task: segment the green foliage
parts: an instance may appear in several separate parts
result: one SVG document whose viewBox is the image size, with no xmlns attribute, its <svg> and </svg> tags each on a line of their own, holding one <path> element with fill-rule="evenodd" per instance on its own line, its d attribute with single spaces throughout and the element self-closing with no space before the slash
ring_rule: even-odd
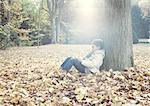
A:
<svg viewBox="0 0 150 106">
<path fill-rule="evenodd" d="M 6 49 L 8 46 L 9 41 L 9 37 L 5 31 L 0 27 L 0 49 Z"/>
<path fill-rule="evenodd" d="M 44 0 L 15 0 L 11 1 L 11 5 L 7 0 L 5 1 L 4 2 L 4 11 L 3 11 L 5 15 L 3 18 L 7 18 L 6 19 L 5 25 L 1 26 L 4 28 L 5 26 L 5 32 L 4 30 L 0 32 L 1 48 L 5 48 L 8 47 L 7 44 L 9 41 L 9 46 L 26 46 L 39 45 L 42 40 L 44 36 L 50 36 L 51 31 L 50 20 L 49 22 L 50 18 L 49 15 L 47 11 L 43 9 L 44 5 L 46 6 L 46 1 Z M 35 32 L 36 30 L 36 34 L 31 32 Z M 8 13 L 8 17 L 7 15 Z"/>
</svg>

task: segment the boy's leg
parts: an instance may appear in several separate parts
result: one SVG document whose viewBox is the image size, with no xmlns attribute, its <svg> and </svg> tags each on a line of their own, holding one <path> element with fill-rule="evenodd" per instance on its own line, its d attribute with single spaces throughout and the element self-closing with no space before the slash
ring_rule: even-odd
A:
<svg viewBox="0 0 150 106">
<path fill-rule="evenodd" d="M 62 69 L 71 58 L 72 60 L 72 57 L 68 57 L 63 63 L 61 66 Z"/>
<path fill-rule="evenodd" d="M 68 71 L 72 68 L 73 64 L 73 59 L 74 58 L 70 57 L 68 58 L 67 58 L 63 64 L 61 66 L 62 70 L 64 70 Z"/>
<path fill-rule="evenodd" d="M 81 64 L 81 61 L 76 58 L 74 59 L 72 59 L 73 64 L 74 66 L 79 72 L 84 73 L 85 73 L 85 66 Z"/>
<path fill-rule="evenodd" d="M 85 73 L 85 66 L 82 65 L 80 60 L 76 59 L 78 58 L 73 58 L 69 57 L 71 58 L 67 58 L 63 64 L 61 66 L 62 69 L 68 71 L 72 68 L 73 65 L 79 72 L 84 73 Z"/>
</svg>

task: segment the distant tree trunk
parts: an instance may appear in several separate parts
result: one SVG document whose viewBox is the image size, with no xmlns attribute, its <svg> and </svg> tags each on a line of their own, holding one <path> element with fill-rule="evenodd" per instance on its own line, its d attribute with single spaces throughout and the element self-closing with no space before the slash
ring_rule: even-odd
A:
<svg viewBox="0 0 150 106">
<path fill-rule="evenodd" d="M 56 22 L 54 21 L 56 21 L 54 17 L 51 21 L 51 30 L 52 42 L 53 43 L 55 44 L 56 42 Z"/>
<path fill-rule="evenodd" d="M 11 19 L 11 14 L 10 10 L 6 10 L 4 5 L 4 1 L 6 0 L 0 0 L 0 25 L 4 25 L 8 23 Z M 13 0 L 8 0 L 8 6 L 11 7 Z"/>
<path fill-rule="evenodd" d="M 47 5 L 49 13 L 49 16 L 51 17 L 49 17 L 51 21 L 51 31 L 52 43 L 56 43 L 56 17 L 57 13 L 56 15 L 58 7 L 57 2 L 57 0 L 47 0 Z"/>
<path fill-rule="evenodd" d="M 7 12 L 7 21 L 10 22 L 11 20 L 12 14 L 10 10 Z M 10 8 L 11 8 L 13 1 L 14 0 L 8 0 L 8 4 Z"/>
<path fill-rule="evenodd" d="M 5 25 L 6 23 L 5 8 L 4 5 L 4 0 L 0 0 L 0 25 Z"/>
<path fill-rule="evenodd" d="M 51 22 L 51 29 L 52 43 L 58 43 L 59 32 L 60 28 L 60 11 L 62 7 L 63 7 L 65 3 L 64 0 L 47 0 L 47 5 L 48 9 Z"/>
<path fill-rule="evenodd" d="M 60 42 L 59 41 L 60 28 L 60 16 L 59 16 L 57 17 L 56 18 L 56 43 Z"/>
<path fill-rule="evenodd" d="M 133 42 L 134 44 L 138 43 L 138 38 L 142 35 L 141 31 L 142 27 L 142 19 L 141 10 L 139 6 L 138 5 L 138 4 L 134 5 L 132 7 L 132 13 L 131 11 L 132 15 L 132 22 L 133 36 Z"/>
<path fill-rule="evenodd" d="M 109 69 L 118 70 L 122 70 L 128 67 L 132 67 L 134 65 L 133 58 L 133 50 L 132 45 L 133 41 L 132 36 L 131 17 L 131 1 L 129 0 L 105 0 L 106 6 L 106 17 L 105 19 L 107 20 L 106 25 L 106 29 L 107 29 L 105 37 L 104 35 L 105 48 L 106 52 L 106 56 L 104 62 L 104 68 L 108 70 Z"/>
</svg>

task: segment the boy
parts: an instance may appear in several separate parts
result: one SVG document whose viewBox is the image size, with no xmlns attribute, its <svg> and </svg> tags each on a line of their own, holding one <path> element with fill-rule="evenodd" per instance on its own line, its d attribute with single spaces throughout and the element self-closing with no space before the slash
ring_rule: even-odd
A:
<svg viewBox="0 0 150 106">
<path fill-rule="evenodd" d="M 92 52 L 89 53 L 86 57 L 81 60 L 80 60 L 77 58 L 75 58 L 71 57 L 67 58 L 61 66 L 61 69 L 64 71 L 68 71 L 66 72 L 70 71 L 70 69 L 74 66 L 79 72 L 84 73 L 95 73 L 99 72 L 99 68 L 102 66 L 104 57 L 105 57 L 104 43 L 103 42 L 101 39 L 97 39 L 93 41 L 92 42 Z"/>
</svg>

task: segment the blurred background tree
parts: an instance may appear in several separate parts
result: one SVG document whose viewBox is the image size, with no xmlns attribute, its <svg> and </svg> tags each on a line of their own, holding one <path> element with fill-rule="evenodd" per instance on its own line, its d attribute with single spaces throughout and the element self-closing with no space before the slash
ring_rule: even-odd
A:
<svg viewBox="0 0 150 106">
<path fill-rule="evenodd" d="M 138 39 L 149 39 L 150 35 L 150 31 L 149 33 L 150 29 L 150 1 L 148 0 L 132 0 L 132 23 L 133 33 L 133 37 L 134 43 L 138 43 Z"/>
<path fill-rule="evenodd" d="M 0 0 L 0 45 L 5 47 L 3 48 L 5 48 L 13 46 L 36 46 L 54 43 L 66 43 L 64 44 L 73 43 L 86 43 L 90 41 L 90 39 L 96 38 L 100 36 L 99 35 L 103 34 L 103 27 L 102 20 L 100 23 L 95 17 L 94 21 L 97 21 L 95 24 L 97 24 L 96 26 L 100 28 L 97 30 L 93 28 L 93 29 L 97 31 L 97 35 L 95 34 L 91 35 L 88 31 L 89 30 L 84 30 L 83 26 L 87 27 L 88 26 L 82 24 L 90 25 L 90 22 L 87 24 L 88 22 L 80 22 L 80 26 L 79 24 L 78 26 L 79 22 L 75 21 L 78 17 L 77 16 L 77 11 L 79 11 L 80 6 L 77 1 L 78 0 Z M 148 0 L 131 0 L 133 1 L 132 8 L 132 21 L 133 33 L 134 43 L 138 43 L 138 39 L 144 38 L 145 39 L 149 38 L 150 34 L 149 32 L 150 30 L 150 1 Z M 97 11 L 98 10 L 102 10 L 103 6 L 102 0 L 95 0 L 96 4 Z M 83 16 L 83 21 L 84 21 L 85 18 L 90 18 L 90 15 L 87 14 L 84 18 Z M 101 18 L 102 14 L 102 12 L 98 12 L 99 14 L 98 18 Z M 94 37 L 91 37 L 88 38 L 89 34 Z M 82 41 L 87 37 L 87 41 Z M 93 26 L 91 25 L 92 26 L 88 28 L 92 28 Z M 79 15 L 83 15 L 85 14 L 81 14 Z M 85 33 L 82 32 L 84 31 Z"/>
</svg>

